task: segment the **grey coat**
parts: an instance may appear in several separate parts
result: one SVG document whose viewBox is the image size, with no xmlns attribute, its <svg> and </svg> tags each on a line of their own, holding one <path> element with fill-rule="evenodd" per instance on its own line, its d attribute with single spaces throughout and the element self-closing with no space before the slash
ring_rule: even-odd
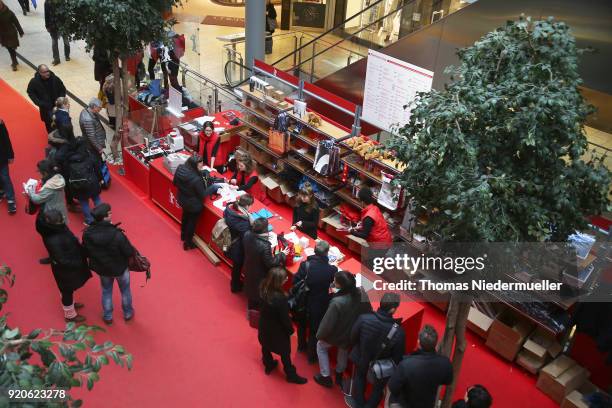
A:
<svg viewBox="0 0 612 408">
<path fill-rule="evenodd" d="M 352 326 L 361 314 L 372 312 L 372 308 L 366 294 L 362 291 L 360 296 L 353 296 L 340 290 L 332 299 L 320 325 L 316 335 L 318 340 L 322 340 L 332 345 L 342 348 L 349 348 L 351 341 L 350 337 Z"/>
<path fill-rule="evenodd" d="M 53 209 L 58 210 L 63 214 L 65 224 L 68 224 L 68 216 L 66 207 L 64 194 L 65 180 L 60 174 L 56 174 L 44 183 L 44 185 L 38 193 L 34 193 L 28 194 L 33 202 L 41 206 L 40 211 L 43 212 Z"/>
<path fill-rule="evenodd" d="M 81 113 L 79 117 L 79 123 L 83 137 L 86 137 L 92 147 L 94 147 L 99 153 L 105 148 L 106 140 L 106 132 L 99 118 L 96 114 L 92 113 L 86 108 Z"/>
</svg>

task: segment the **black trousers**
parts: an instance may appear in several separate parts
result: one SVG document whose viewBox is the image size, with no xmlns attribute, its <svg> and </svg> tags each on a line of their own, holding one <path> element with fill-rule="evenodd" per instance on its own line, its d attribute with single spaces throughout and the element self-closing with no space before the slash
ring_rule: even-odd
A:
<svg viewBox="0 0 612 408">
<path fill-rule="evenodd" d="M 297 322 L 298 348 L 302 349 L 305 348 L 307 352 L 307 356 L 313 359 L 317 358 L 316 348 L 317 340 L 316 336 L 322 317 L 313 316 L 309 316 L 301 319 Z"/>
<path fill-rule="evenodd" d="M 287 377 L 296 376 L 296 369 L 291 360 L 290 352 L 280 354 L 281 360 L 283 364 L 283 368 L 285 373 Z M 263 363 L 266 368 L 270 368 L 273 364 L 274 359 L 271 352 L 262 345 L 262 359 Z"/>
<path fill-rule="evenodd" d="M 41 118 L 45 124 L 46 129 L 47 133 L 49 133 L 53 130 L 52 123 L 52 115 L 51 110 L 48 110 L 40 109 Z"/>
<path fill-rule="evenodd" d="M 196 228 L 198 219 L 201 212 L 190 212 L 183 210 L 182 218 L 181 223 L 181 240 L 188 243 L 192 243 Z"/>
<path fill-rule="evenodd" d="M 15 48 L 7 48 L 8 51 L 11 58 L 11 61 L 12 65 L 18 65 L 17 57 Z"/>
<path fill-rule="evenodd" d="M 232 260 L 231 287 L 236 288 L 241 285 L 241 272 L 244 262 L 244 255 L 241 253 Z"/>
<path fill-rule="evenodd" d="M 71 290 L 64 290 L 66 291 L 61 291 L 61 297 L 62 305 L 65 306 L 70 306 L 74 303 L 73 294 L 74 292 Z"/>
<path fill-rule="evenodd" d="M 30 10 L 29 0 L 18 0 L 19 3 L 21 7 L 23 12 L 29 12 Z"/>
</svg>

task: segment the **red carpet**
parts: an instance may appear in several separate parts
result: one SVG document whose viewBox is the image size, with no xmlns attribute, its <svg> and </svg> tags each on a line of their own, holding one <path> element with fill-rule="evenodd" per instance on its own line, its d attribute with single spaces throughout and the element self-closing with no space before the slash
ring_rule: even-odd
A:
<svg viewBox="0 0 612 408">
<path fill-rule="evenodd" d="M 268 377 L 264 374 L 255 330 L 249 328 L 245 318 L 246 304 L 244 297 L 230 294 L 227 272 L 213 267 L 201 253 L 182 251 L 178 235 L 178 226 L 159 210 L 133 193 L 117 174 L 112 189 L 102 194 L 103 200 L 113 204 L 113 220 L 122 222 L 132 242 L 152 260 L 154 277 L 144 289 L 139 286 L 145 280 L 142 274 L 132 273 L 132 287 L 136 317 L 128 325 L 121 319 L 119 296 L 115 290 L 115 324 L 99 336 L 125 346 L 134 356 L 134 369 L 130 372 L 113 366 L 105 367 L 93 391 L 75 390 L 73 395 L 84 398 L 85 407 L 162 407 L 175 406 L 198 407 L 343 407 L 340 391 L 323 389 L 311 380 L 317 368 L 307 364 L 303 355 L 293 355 L 298 372 L 310 378 L 306 386 L 287 385 L 280 371 Z M 10 312 L 9 323 L 26 331 L 36 327 L 64 327 L 59 296 L 49 267 L 38 264 L 37 259 L 45 255 L 40 238 L 34 228 L 34 218 L 24 213 L 22 199 L 18 202 L 19 214 L 9 217 L 4 203 L 0 208 L 0 262 L 11 266 L 17 276 L 6 310 Z M 497 407 L 521 407 L 544 408 L 557 406 L 535 387 L 535 379 L 491 353 L 471 333 L 456 396 L 460 398 L 469 384 L 481 383 L 491 390 Z M 21 191 L 21 183 L 35 175 L 35 163 L 42 158 L 46 133 L 36 110 L 9 86 L 0 79 L 0 115 L 7 124 L 16 154 L 15 164 L 11 166 L 11 175 L 17 191 Z M 90 324 L 102 325 L 99 284 L 95 276 L 75 297 L 87 306 L 82 310 Z M 427 305 L 425 321 L 443 330 L 444 315 Z M 80 237 L 83 223 L 80 214 L 71 214 L 70 226 Z M 73 119 L 79 115 L 74 103 Z"/>
</svg>

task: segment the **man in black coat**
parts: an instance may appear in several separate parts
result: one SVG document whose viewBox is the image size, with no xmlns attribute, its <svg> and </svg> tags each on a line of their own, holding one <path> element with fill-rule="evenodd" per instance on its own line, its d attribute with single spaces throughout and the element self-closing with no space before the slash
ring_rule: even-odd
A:
<svg viewBox="0 0 612 408">
<path fill-rule="evenodd" d="M 314 255 L 308 257 L 300 266 L 297 273 L 293 276 L 293 284 L 294 286 L 305 279 L 309 290 L 306 300 L 306 316 L 300 316 L 298 323 L 298 351 L 306 351 L 309 362 L 317 362 L 316 345 L 317 341 L 316 336 L 319 326 L 328 307 L 331 298 L 330 291 L 330 287 L 333 282 L 335 274 L 338 270 L 337 267 L 329 264 L 328 254 L 330 246 L 326 241 L 321 240 L 316 243 L 314 251 Z"/>
<path fill-rule="evenodd" d="M 365 398 L 366 377 L 370 363 L 375 360 L 392 358 L 399 365 L 405 350 L 405 334 L 403 328 L 399 327 L 392 338 L 383 349 L 383 344 L 386 340 L 394 324 L 400 325 L 401 321 L 394 319 L 393 316 L 400 304 L 400 296 L 395 293 L 385 293 L 382 298 L 377 312 L 361 315 L 355 323 L 351 332 L 351 342 L 353 346 L 350 357 L 355 365 L 355 372 L 353 384 L 353 397 L 356 407 L 362 407 L 375 408 L 380 403 L 387 380 L 378 381 L 373 385 L 371 394 L 369 398 Z"/>
<path fill-rule="evenodd" d="M 100 196 L 101 190 L 101 172 L 96 159 L 87 147 L 87 143 L 82 137 L 78 137 L 75 141 L 71 143 L 65 160 L 62 161 L 62 174 L 67 174 L 68 178 L 66 180 L 69 186 L 71 198 L 75 198 L 79 201 L 84 218 L 84 225 L 91 225 L 94 220 L 90 208 L 90 200 L 93 201 L 94 206 L 101 204 L 101 200 Z M 61 160 L 62 152 L 60 152 L 60 158 L 56 153 L 56 160 Z"/>
<path fill-rule="evenodd" d="M 105 202 L 94 208 L 92 212 L 95 222 L 84 230 L 83 237 L 83 243 L 90 261 L 90 266 L 100 277 L 102 287 L 103 321 L 109 325 L 113 322 L 112 316 L 113 310 L 112 293 L 115 279 L 121 292 L 123 313 L 125 321 L 131 320 L 134 315 L 130 285 L 130 273 L 128 269 L 129 258 L 134 254 L 134 249 L 124 232 L 111 222 L 111 206 Z"/>
<path fill-rule="evenodd" d="M 74 302 L 74 291 L 82 287 L 92 275 L 88 267 L 84 249 L 79 242 L 77 238 L 65 224 L 63 214 L 58 210 L 52 209 L 43 213 L 49 229 L 48 233 L 44 238 L 44 243 L 49 252 L 52 271 L 58 288 L 61 294 L 61 300 L 63 307 L 64 315 L 66 322 L 81 322 L 85 320 L 84 316 L 77 314 L 76 310 L 84 305 Z"/>
<path fill-rule="evenodd" d="M 66 89 L 61 79 L 51 72 L 47 66 L 43 64 L 38 66 L 37 72 L 34 77 L 30 81 L 28 85 L 27 92 L 34 104 L 39 107 L 40 115 L 41 119 L 44 123 L 48 134 L 53 130 L 52 125 L 52 113 L 57 97 L 66 97 Z"/>
<path fill-rule="evenodd" d="M 285 265 L 285 259 L 288 252 L 287 247 L 283 251 L 273 256 L 268 231 L 268 220 L 265 218 L 257 218 L 252 225 L 252 230 L 245 233 L 243 239 L 246 269 L 245 270 L 245 290 L 248 300 L 248 310 L 259 310 L 261 302 L 259 287 L 261 282 L 272 267 Z"/>
<path fill-rule="evenodd" d="M 451 384 L 453 377 L 452 364 L 448 358 L 437 354 L 435 350 L 438 338 L 437 331 L 431 326 L 425 325 L 419 334 L 419 350 L 405 357 L 389 380 L 388 385 L 391 394 L 390 403 L 400 403 L 402 407 L 419 408 L 434 408 L 438 386 Z"/>
<path fill-rule="evenodd" d="M 243 287 L 241 280 L 241 272 L 244 262 L 244 251 L 243 240 L 245 233 L 251 230 L 251 217 L 249 213 L 249 209 L 254 202 L 253 197 L 249 194 L 242 194 L 235 203 L 229 204 L 224 211 L 223 217 L 229 229 L 231 236 L 231 243 L 227 251 L 227 255 L 232 261 L 232 271 L 230 287 L 232 293 L 237 293 L 241 291 Z"/>
<path fill-rule="evenodd" d="M 52 39 L 53 65 L 58 65 L 60 61 L 58 42 L 60 35 L 58 28 L 58 19 L 56 1 L 54 0 L 45 0 L 44 10 L 45 26 Z M 68 36 L 62 35 L 64 50 L 65 60 L 70 62 L 70 45 Z"/>
<path fill-rule="evenodd" d="M 9 172 L 9 166 L 14 160 L 14 153 L 6 126 L 2 119 L 0 119 L 0 202 L 5 196 L 8 204 L 8 212 L 12 215 L 16 213 L 16 209 L 14 189 Z"/>
</svg>

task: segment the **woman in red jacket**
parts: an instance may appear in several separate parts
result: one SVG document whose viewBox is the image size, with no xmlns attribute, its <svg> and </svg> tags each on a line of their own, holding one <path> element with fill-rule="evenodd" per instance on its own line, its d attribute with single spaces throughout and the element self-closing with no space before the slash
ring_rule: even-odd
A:
<svg viewBox="0 0 612 408">
<path fill-rule="evenodd" d="M 353 235 L 364 239 L 368 242 L 378 242 L 391 243 L 393 240 L 386 221 L 380 209 L 376 204 L 376 200 L 370 188 L 365 187 L 360 189 L 358 196 L 359 200 L 364 203 L 365 207 L 361 213 L 361 217 L 360 226 L 349 229 L 349 233 Z"/>
<path fill-rule="evenodd" d="M 211 168 L 216 168 L 220 173 L 224 173 L 227 162 L 227 158 L 221 157 L 218 156 L 220 145 L 220 137 L 214 130 L 214 124 L 208 120 L 204 124 L 199 136 L 199 147 L 198 151 L 203 160 L 203 164 Z"/>
<path fill-rule="evenodd" d="M 256 199 L 265 204 L 268 203 L 267 197 L 264 189 L 259 180 L 257 171 L 255 169 L 255 164 L 250 154 L 246 153 L 246 152 L 239 157 L 237 159 L 236 171 L 229 183 L 241 191 L 246 191 Z"/>
</svg>

